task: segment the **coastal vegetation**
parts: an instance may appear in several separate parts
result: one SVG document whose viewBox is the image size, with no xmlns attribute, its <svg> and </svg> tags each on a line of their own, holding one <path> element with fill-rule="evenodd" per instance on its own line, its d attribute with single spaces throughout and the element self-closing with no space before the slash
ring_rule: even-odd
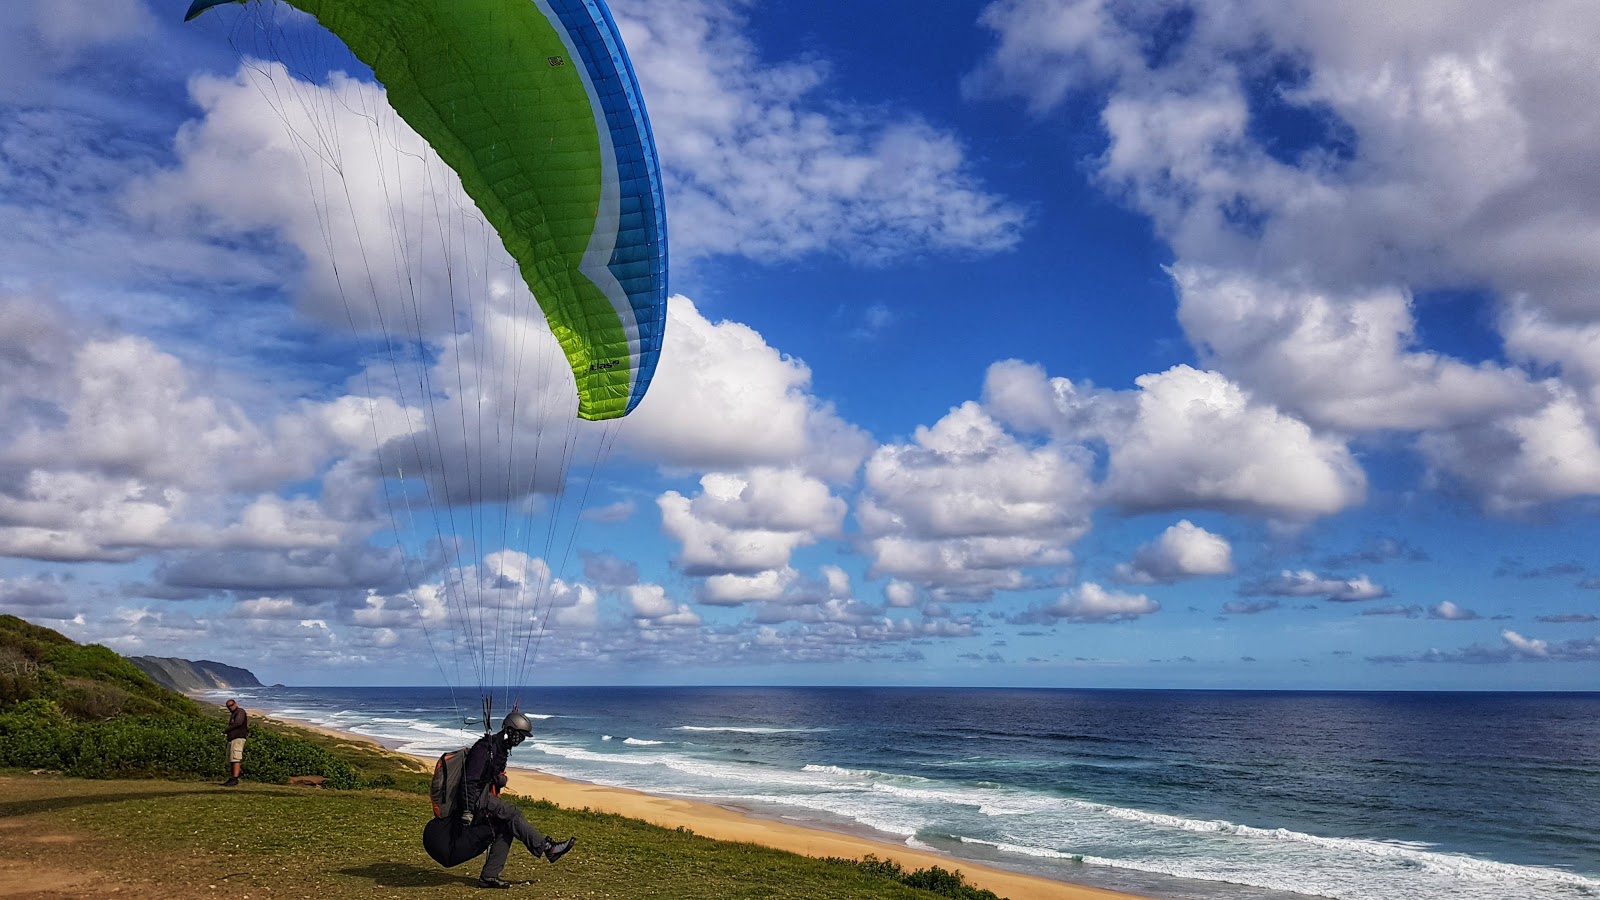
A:
<svg viewBox="0 0 1600 900">
<path fill-rule="evenodd" d="M 240 895 L 368 897 L 455 894 L 476 882 L 476 863 L 443 871 L 422 852 L 420 833 L 431 814 L 426 765 L 380 748 L 270 721 L 254 723 L 249 751 L 251 783 L 226 790 L 205 782 L 224 777 L 223 714 L 155 684 L 138 668 L 103 646 L 77 644 L 56 632 L 8 615 L 0 617 L 0 797 L 0 859 L 23 860 L 47 874 L 40 887 L 60 888 L 59 873 L 70 873 L 83 890 L 115 890 L 127 896 L 192 896 L 221 887 Z M 935 867 L 908 872 L 896 862 L 875 859 L 816 859 L 746 843 L 719 841 L 625 817 L 516 798 L 534 823 L 551 835 L 579 834 L 579 850 L 554 867 L 521 857 L 507 875 L 533 878 L 541 897 L 642 898 L 954 898 L 958 900 L 999 900 L 994 893 L 968 885 L 960 874 Z M 322 775 L 324 788 L 286 786 L 291 775 Z"/>
<path fill-rule="evenodd" d="M 142 777 L 221 778 L 226 776 L 222 714 L 157 684 L 129 661 L 101 645 L 81 645 L 52 630 L 6 615 L 0 617 L 0 767 L 55 771 L 83 778 Z M 355 788 L 367 783 L 394 784 L 391 772 L 367 772 L 302 733 L 270 725 L 258 725 L 251 734 L 251 773 L 256 780 L 282 784 L 295 775 L 316 775 L 335 788 Z"/>
</svg>

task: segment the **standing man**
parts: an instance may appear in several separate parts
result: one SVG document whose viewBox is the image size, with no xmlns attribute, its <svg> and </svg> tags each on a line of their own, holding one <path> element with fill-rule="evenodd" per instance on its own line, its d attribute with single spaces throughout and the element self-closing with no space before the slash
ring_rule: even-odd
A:
<svg viewBox="0 0 1600 900">
<path fill-rule="evenodd" d="M 488 822 L 493 828 L 494 836 L 478 884 L 482 888 L 510 888 L 511 884 L 498 878 L 508 859 L 512 839 L 520 840 L 535 858 L 542 856 L 552 863 L 573 848 L 575 837 L 559 842 L 552 841 L 529 823 L 519 808 L 499 796 L 499 790 L 507 784 L 505 771 L 510 750 L 531 735 L 532 724 L 528 717 L 515 708 L 504 718 L 501 732 L 480 738 L 469 750 L 465 766 L 465 808 L 475 814 L 475 822 Z"/>
<path fill-rule="evenodd" d="M 231 776 L 221 785 L 226 786 L 238 786 L 245 741 L 249 734 L 248 716 L 245 710 L 237 704 L 236 699 L 228 699 L 225 704 L 230 713 L 230 718 L 226 731 L 229 750 L 228 760 L 231 767 Z"/>
</svg>

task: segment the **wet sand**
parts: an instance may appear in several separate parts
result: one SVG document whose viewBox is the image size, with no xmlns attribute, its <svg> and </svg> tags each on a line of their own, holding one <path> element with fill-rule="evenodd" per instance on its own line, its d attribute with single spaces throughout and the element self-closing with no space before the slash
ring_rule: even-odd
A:
<svg viewBox="0 0 1600 900">
<path fill-rule="evenodd" d="M 653 795 L 631 790 L 562 779 L 531 769 L 514 766 L 508 770 L 507 793 L 549 801 L 566 808 L 617 814 L 670 828 L 685 828 L 699 835 L 719 840 L 746 842 L 814 857 L 860 858 L 869 855 L 894 861 L 911 870 L 934 867 L 960 871 L 967 882 L 1013 900 L 1134 900 L 1135 895 L 1076 885 L 1008 871 L 868 837 L 760 817 L 747 811 L 707 802 Z M 395 750 L 374 739 L 264 712 L 263 717 L 342 739 L 364 742 Z M 428 769 L 433 761 L 410 756 Z"/>
</svg>

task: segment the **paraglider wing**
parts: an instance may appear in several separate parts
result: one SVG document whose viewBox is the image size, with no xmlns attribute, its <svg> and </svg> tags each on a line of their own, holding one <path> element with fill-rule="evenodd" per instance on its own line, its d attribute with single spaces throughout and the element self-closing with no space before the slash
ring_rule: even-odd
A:
<svg viewBox="0 0 1600 900">
<path fill-rule="evenodd" d="M 575 375 L 579 417 L 596 420 L 625 416 L 643 397 L 656 368 L 665 325 L 666 232 L 659 166 L 639 88 L 613 19 L 601 0 L 284 0 L 314 17 L 374 71 L 395 110 L 457 174 L 469 196 L 499 235 L 541 308 Z M 194 0 L 189 19 L 226 0 Z"/>
</svg>

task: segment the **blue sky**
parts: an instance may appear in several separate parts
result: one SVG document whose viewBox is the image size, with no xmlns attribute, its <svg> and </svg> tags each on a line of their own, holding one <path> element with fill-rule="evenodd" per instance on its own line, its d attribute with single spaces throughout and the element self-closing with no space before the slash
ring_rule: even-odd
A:
<svg viewBox="0 0 1600 900">
<path fill-rule="evenodd" d="M 130 654 L 213 658 L 296 684 L 528 681 L 1400 689 L 1595 689 L 1600 649 L 1600 87 L 1591 70 L 1600 14 L 1586 5 L 1469 3 L 1397 12 L 1390 4 L 1035 0 L 932 4 L 619 0 L 614 5 L 652 117 L 666 182 L 673 292 L 659 377 L 638 411 L 613 427 L 573 429 L 566 375 L 521 305 L 527 294 L 445 170 L 391 114 L 369 74 L 298 15 L 275 15 L 299 74 L 240 57 L 247 11 L 225 6 L 185 26 L 182 0 L 22 0 L 0 15 L 0 609 Z M 504 504 L 428 505 L 421 477 L 379 478 L 375 446 L 432 429 L 395 375 L 434 377 L 442 410 L 521 409 L 510 457 L 543 473 Z M 405 282 L 444 323 L 397 367 L 376 354 L 371 319 L 340 302 Z M 430 202 L 450 210 L 451 254 L 394 256 L 394 223 Z M 337 172 L 303 151 L 314 133 L 341 153 Z M 440 310 L 452 289 L 476 297 L 453 320 Z M 571 435 L 564 478 L 548 454 Z M 498 450 L 488 428 L 456 441 Z"/>
</svg>

